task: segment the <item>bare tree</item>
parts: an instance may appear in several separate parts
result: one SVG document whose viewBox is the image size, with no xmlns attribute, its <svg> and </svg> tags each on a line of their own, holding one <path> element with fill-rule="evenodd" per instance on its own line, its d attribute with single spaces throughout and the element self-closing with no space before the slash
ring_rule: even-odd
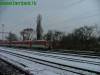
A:
<svg viewBox="0 0 100 75">
<path fill-rule="evenodd" d="M 50 46 L 51 44 L 53 48 L 57 47 L 58 46 L 60 41 L 61 41 L 61 39 L 64 35 L 64 33 L 59 31 L 53 30 L 49 30 L 45 36 L 43 37 L 47 40 L 48 40 Z"/>
<path fill-rule="evenodd" d="M 18 38 L 16 34 L 10 32 L 8 36 L 5 38 L 9 41 L 14 41 L 18 40 Z"/>
<path fill-rule="evenodd" d="M 82 27 L 81 27 L 77 29 L 73 30 L 75 31 L 71 33 L 66 36 L 63 37 L 61 41 L 62 41 L 62 44 L 64 47 L 67 47 L 71 49 L 90 49 L 91 47 L 91 49 L 97 44 L 97 40 L 94 34 L 94 31 L 95 27 L 93 26 L 84 26 Z M 65 45 L 66 46 L 64 46 L 64 45 Z"/>
<path fill-rule="evenodd" d="M 33 40 L 33 36 L 35 31 L 31 28 L 27 28 L 23 30 L 20 32 L 20 33 L 23 38 L 23 40 Z"/>
</svg>

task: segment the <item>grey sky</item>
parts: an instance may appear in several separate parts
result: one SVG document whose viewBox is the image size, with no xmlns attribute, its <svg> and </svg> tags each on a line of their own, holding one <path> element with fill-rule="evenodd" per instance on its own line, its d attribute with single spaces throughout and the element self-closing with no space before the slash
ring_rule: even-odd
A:
<svg viewBox="0 0 100 75">
<path fill-rule="evenodd" d="M 42 25 L 45 32 L 48 30 L 55 29 L 53 30 L 58 30 L 68 32 L 72 31 L 74 29 L 84 25 L 84 24 L 87 25 L 92 25 L 96 24 L 100 25 L 100 0 L 39 0 L 37 1 L 37 5 L 36 7 L 32 6 L 23 6 L 25 7 L 17 6 L 1 7 L 0 8 L 0 25 L 2 24 L 5 24 L 5 31 L 10 31 L 14 32 L 19 33 L 23 28 L 32 27 L 35 29 L 36 25 L 36 20 L 37 16 L 39 13 L 42 14 Z M 0 30 L 1 30 L 1 26 L 0 26 Z"/>
</svg>

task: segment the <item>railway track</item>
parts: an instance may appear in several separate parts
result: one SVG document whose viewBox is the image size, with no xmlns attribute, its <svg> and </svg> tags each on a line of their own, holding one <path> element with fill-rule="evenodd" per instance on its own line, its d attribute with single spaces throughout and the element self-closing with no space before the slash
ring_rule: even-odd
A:
<svg viewBox="0 0 100 75">
<path fill-rule="evenodd" d="M 86 51 L 88 52 L 85 51 L 81 51 L 69 50 L 63 51 L 59 50 L 61 51 L 41 51 L 39 52 L 48 53 L 56 54 L 63 55 L 69 55 L 82 57 L 93 58 L 100 58 L 100 53 L 96 52 L 92 52 L 94 51 L 90 52 Z"/>
<path fill-rule="evenodd" d="M 76 53 L 74 55 L 73 51 L 72 53 L 66 53 L 54 52 L 41 52 L 44 53 L 48 53 L 55 54 L 59 55 L 57 54 L 62 55 L 66 55 L 64 56 L 68 55 L 71 56 L 75 56 L 87 58 L 91 58 L 95 59 L 96 58 L 100 59 L 100 56 L 90 55 L 92 54 L 88 55 L 90 54 L 86 55 L 88 54 L 82 54 L 78 53 L 80 54 Z M 32 51 L 31 50 L 31 52 L 32 52 Z"/>
<path fill-rule="evenodd" d="M 53 50 L 52 51 L 50 50 L 40 50 L 26 49 L 27 50 L 21 49 L 17 49 L 13 48 L 15 50 L 25 51 L 26 52 L 31 53 L 35 52 L 46 53 L 53 54 L 66 55 L 76 56 L 81 57 L 92 58 L 96 58 L 100 59 L 100 52 L 88 51 L 81 51 L 77 50 L 79 51 L 75 50 L 57 50 L 59 51 L 55 50 L 57 51 Z M 8 49 L 12 49 L 12 48 L 8 48 Z"/>
<path fill-rule="evenodd" d="M 26 60 L 30 61 L 44 65 L 48 66 L 62 70 L 69 72 L 73 72 L 71 73 L 78 75 L 84 75 L 82 74 L 74 71 L 68 70 L 66 69 L 62 66 L 59 67 L 59 63 L 58 65 L 56 64 L 55 66 L 55 63 L 48 62 L 46 61 L 40 60 L 33 58 L 21 55 L 9 52 L 5 52 L 5 51 L 3 52 L 11 55 L 16 56 L 20 58 L 26 59 Z M 27 69 L 23 71 L 27 74 L 26 75 L 28 74 L 29 75 L 30 75 L 33 73 L 29 72 L 28 71 Z M 25 66 L 25 65 L 20 63 L 20 64 Z M 33 75 L 34 75 L 35 74 L 33 74 Z"/>
<path fill-rule="evenodd" d="M 82 57 L 96 59 L 100 59 L 100 56 L 95 56 L 84 54 L 76 54 L 72 53 L 74 54 L 70 53 L 65 53 L 53 52 L 49 53 L 51 52 L 41 52 L 43 51 L 39 52 L 33 51 L 27 50 L 29 51 L 25 50 L 19 50 L 23 52 L 23 51 L 27 53 L 30 53 L 36 55 L 48 57 L 60 59 L 65 60 L 73 61 L 73 59 L 71 58 L 66 57 L 66 55 L 73 56 Z M 82 59 L 84 60 L 82 60 L 78 58 L 76 60 L 74 57 L 74 61 L 78 62 L 82 62 L 85 63 L 85 62 L 90 64 L 94 64 L 97 65 L 95 64 L 100 65 L 100 62 L 93 61 L 95 62 L 86 60 Z M 16 50 L 16 49 L 15 48 L 15 50 Z M 60 57 L 59 58 L 59 56 L 60 56 Z"/>
<path fill-rule="evenodd" d="M 59 50 L 57 51 L 53 50 L 55 51 L 51 50 L 53 51 L 49 50 L 38 50 L 26 49 L 28 50 L 20 49 L 16 49 L 14 50 L 19 50 L 31 53 L 31 52 L 35 52 L 46 53 L 53 54 L 66 55 L 76 56 L 81 57 L 92 58 L 96 58 L 100 59 L 100 52 L 88 51 L 84 51 L 70 50 L 63 50 L 65 51 L 61 50 L 63 51 Z M 11 49 L 10 47 L 9 49 Z"/>
<path fill-rule="evenodd" d="M 67 60 L 77 62 L 85 63 L 97 65 L 100 65 L 100 60 L 99 62 L 93 61 L 89 60 L 91 61 L 83 59 L 84 60 L 82 60 L 78 58 L 76 59 L 75 57 L 74 59 L 69 57 L 63 56 L 62 55 L 58 53 L 54 53 L 50 54 L 51 53 L 48 54 L 44 52 L 44 53 L 39 52 L 35 52 L 35 53 L 31 51 L 29 51 L 23 50 L 25 51 L 32 54 L 42 56 L 54 58 L 65 60 Z M 74 55 L 78 56 L 80 55 L 73 54 L 72 57 L 73 55 L 76 56 Z M 53 55 L 56 54 L 57 54 L 57 55 Z M 94 57 L 96 58 L 95 55 Z M 83 56 L 85 56 L 84 54 Z M 58 54 L 59 54 L 60 55 L 58 55 Z M 64 55 L 64 54 L 63 53 L 63 55 Z M 70 55 L 70 54 L 69 53 L 69 55 Z M 98 57 L 97 58 L 98 60 Z"/>
<path fill-rule="evenodd" d="M 31 56 L 24 54 L 21 53 L 17 51 L 16 53 L 16 51 L 12 51 L 1 49 L 0 48 L 0 53 L 3 53 L 18 57 L 26 60 L 38 63 L 44 65 L 59 69 L 64 71 L 68 71 L 74 73 L 78 75 L 92 75 L 90 74 L 95 75 L 99 75 L 100 73 L 100 71 L 93 70 L 77 67 L 68 65 L 55 62 L 42 59 Z M 54 59 L 61 60 L 66 61 L 64 60 L 74 62 L 78 64 L 79 63 L 85 64 L 98 66 L 99 67 L 100 66 L 100 62 L 86 60 L 80 59 L 71 58 L 65 57 L 54 55 L 39 53 L 34 53 L 34 55 L 36 55 L 40 57 L 48 57 L 52 59 Z M 32 54 L 30 53 L 29 53 L 30 55 Z"/>
</svg>

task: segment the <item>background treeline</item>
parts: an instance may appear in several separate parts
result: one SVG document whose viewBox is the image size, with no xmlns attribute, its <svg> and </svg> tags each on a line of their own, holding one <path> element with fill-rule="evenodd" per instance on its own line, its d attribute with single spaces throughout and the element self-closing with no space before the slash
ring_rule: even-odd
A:
<svg viewBox="0 0 100 75">
<path fill-rule="evenodd" d="M 45 34 L 43 38 L 46 40 L 48 40 L 50 45 L 53 47 L 51 48 L 58 49 L 64 49 L 79 50 L 88 50 L 99 51 L 100 47 L 100 37 L 97 33 L 96 31 L 96 27 L 94 26 L 84 26 L 76 29 L 72 32 L 68 34 L 66 34 L 63 32 L 58 31 L 54 30 L 50 30 L 46 33 L 48 34 Z"/>
<path fill-rule="evenodd" d="M 41 39 L 47 40 L 49 43 L 50 47 L 52 47 L 54 49 L 58 49 L 73 50 L 88 50 L 99 51 L 100 53 L 100 36 L 98 32 L 97 34 L 97 26 L 84 26 L 76 29 L 72 32 L 67 34 L 64 32 L 59 31 L 55 30 L 50 30 L 45 34 L 41 36 Z M 24 29 L 25 32 L 28 32 L 23 34 L 22 33 L 21 31 L 21 35 L 23 38 L 23 40 L 33 40 L 33 37 L 30 36 L 34 36 L 33 31 L 34 33 L 33 29 L 26 29 L 26 30 Z M 10 41 L 14 41 L 19 40 L 19 39 L 16 34 L 12 33 L 8 33 L 10 34 L 5 38 Z M 39 29 L 41 29 L 40 27 Z M 36 39 L 35 37 L 34 39 Z"/>
</svg>

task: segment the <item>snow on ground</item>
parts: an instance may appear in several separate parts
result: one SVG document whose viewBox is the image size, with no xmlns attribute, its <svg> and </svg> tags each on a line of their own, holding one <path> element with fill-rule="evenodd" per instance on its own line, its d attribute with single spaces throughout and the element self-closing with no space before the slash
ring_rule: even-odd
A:
<svg viewBox="0 0 100 75">
<path fill-rule="evenodd" d="M 22 67 L 29 71 L 34 75 L 79 75 L 77 74 L 73 74 L 75 73 L 68 72 L 54 68 L 47 66 L 43 65 L 30 61 L 29 61 L 25 59 L 14 56 L 12 56 L 12 55 L 0 52 L 0 57 L 4 56 L 4 58 L 5 56 L 7 60 L 10 59 L 12 61 L 13 60 L 15 64 L 15 61 L 17 66 L 18 64 L 18 63 L 26 65 L 24 68 L 24 66 Z"/>
<path fill-rule="evenodd" d="M 45 53 L 41 53 L 41 54 L 38 52 L 34 52 L 30 53 L 28 52 L 18 51 L 18 49 L 5 48 L 1 47 L 0 48 L 0 49 L 10 51 L 14 53 L 16 53 L 28 56 L 40 59 L 48 61 L 57 63 L 67 65 L 76 67 L 89 70 L 94 71 L 100 72 L 100 64 L 98 65 L 93 64 L 89 64 L 85 62 L 80 62 L 82 63 L 78 62 L 74 62 L 66 59 L 67 60 L 60 59 L 57 57 L 64 58 L 66 57 L 70 59 L 71 58 L 77 60 L 89 61 L 94 63 L 97 62 L 95 63 L 100 63 L 100 59 L 96 59 L 88 58 L 80 57 L 76 56 L 75 58 L 75 56 L 65 55 L 49 54 Z M 54 75 L 68 75 L 69 75 L 70 74 L 69 73 L 67 71 L 68 74 L 64 74 L 65 72 L 62 72 L 57 70 L 57 72 L 54 72 L 54 69 L 44 69 L 49 67 L 46 66 L 45 68 L 43 67 L 44 65 L 42 67 L 38 64 L 39 65 L 35 65 L 38 63 L 34 63 L 33 65 L 33 62 L 30 62 L 24 59 L 21 58 L 16 61 L 20 61 L 20 62 L 25 64 L 31 67 L 32 71 L 33 72 L 35 72 L 36 74 L 36 75 L 40 75 L 41 74 L 41 69 L 42 71 L 42 73 L 45 73 L 44 75 L 49 75 L 47 74 L 46 73 L 48 72 L 49 74 L 52 75 L 54 74 L 51 74 L 49 73 L 56 73 Z M 36 68 L 37 69 L 33 69 L 32 67 Z M 15 58 L 17 57 L 12 56 Z M 73 75 L 75 74 L 71 74 L 70 75 Z M 9 55 L 4 55 L 7 56 Z M 51 57 L 54 56 L 56 57 Z M 22 61 L 25 60 L 24 62 Z M 38 72 L 38 74 L 37 73 Z"/>
<path fill-rule="evenodd" d="M 41 56 L 33 53 L 33 54 L 28 53 L 24 52 L 21 52 L 13 50 L 14 51 L 8 50 L 6 51 L 10 51 L 15 53 L 17 53 L 28 56 L 40 59 L 52 62 L 63 64 L 76 67 L 85 69 L 93 71 L 97 71 L 100 72 L 100 65 L 96 65 L 84 63 L 76 62 L 71 61 L 67 60 L 58 59 L 53 57 L 47 56 L 42 56 L 44 55 Z M 84 58 L 80 57 L 69 56 L 66 56 L 68 58 L 72 58 L 77 59 L 75 58 L 79 59 L 84 60 L 92 61 L 100 63 L 100 59 Z M 0 48 L 1 49 L 5 50 L 5 48 Z M 58 55 L 60 56 L 64 56 L 65 57 L 64 55 Z M 53 55 L 54 55 L 54 54 L 53 53 Z"/>
<path fill-rule="evenodd" d="M 30 53 L 34 55 L 44 56 L 45 55 L 49 57 L 52 55 L 53 56 L 58 56 L 63 58 L 63 57 L 67 58 L 65 57 L 69 58 L 73 58 L 77 60 L 77 59 L 82 60 L 84 60 L 96 62 L 100 63 L 100 59 L 96 58 L 95 59 L 91 58 L 88 58 L 84 57 L 86 58 L 77 56 L 65 55 L 54 54 L 48 53 L 44 53 L 33 51 L 29 51 L 17 49 L 12 48 L 14 49 L 10 48 L 7 48 L 7 49 L 15 51 L 25 52 L 26 53 Z M 3 49 L 4 49 L 4 48 L 3 47 Z"/>
</svg>

